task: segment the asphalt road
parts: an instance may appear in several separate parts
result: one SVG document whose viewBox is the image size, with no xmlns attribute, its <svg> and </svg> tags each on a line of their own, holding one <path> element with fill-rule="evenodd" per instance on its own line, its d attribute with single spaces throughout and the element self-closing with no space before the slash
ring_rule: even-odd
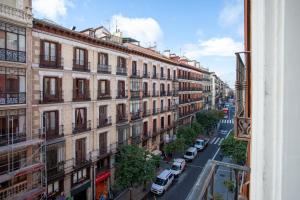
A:
<svg viewBox="0 0 300 200">
<path fill-rule="evenodd" d="M 161 196 L 160 196 L 155 199 L 164 200 L 185 200 L 196 181 L 207 161 L 214 158 L 217 160 L 221 159 L 219 150 L 219 146 L 226 136 L 229 131 L 233 128 L 233 123 L 234 109 L 230 108 L 230 114 L 228 119 L 221 120 L 217 135 L 210 140 L 207 148 L 203 151 L 197 154 L 197 158 L 190 162 L 188 164 L 187 168 L 176 181 L 174 181 L 172 186 Z M 148 199 L 154 199 L 153 194 L 150 194 Z M 223 133 L 222 130 L 226 130 Z"/>
</svg>

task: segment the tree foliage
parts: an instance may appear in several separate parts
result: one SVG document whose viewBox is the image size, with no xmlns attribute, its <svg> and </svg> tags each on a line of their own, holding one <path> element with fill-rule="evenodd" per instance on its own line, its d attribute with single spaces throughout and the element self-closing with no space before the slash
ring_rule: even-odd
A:
<svg viewBox="0 0 300 200">
<path fill-rule="evenodd" d="M 215 126 L 218 122 L 218 121 L 224 117 L 224 113 L 221 111 L 214 110 L 210 110 L 208 111 L 197 113 L 196 118 L 197 121 L 206 131 L 207 132 Z"/>
<path fill-rule="evenodd" d="M 135 185 L 144 183 L 144 182 L 152 180 L 155 176 L 155 169 L 159 161 L 158 157 L 153 155 L 149 152 L 144 149 L 137 146 L 131 145 L 124 145 L 121 149 L 117 159 L 116 181 L 119 186 L 126 188 L 132 187 Z"/>
<path fill-rule="evenodd" d="M 221 145 L 221 149 L 224 155 L 227 156 L 231 156 L 234 161 L 235 162 L 239 164 L 244 164 L 246 160 L 247 144 L 247 142 L 238 140 L 234 138 L 233 132 L 231 132 L 229 136 L 223 141 Z"/>
</svg>

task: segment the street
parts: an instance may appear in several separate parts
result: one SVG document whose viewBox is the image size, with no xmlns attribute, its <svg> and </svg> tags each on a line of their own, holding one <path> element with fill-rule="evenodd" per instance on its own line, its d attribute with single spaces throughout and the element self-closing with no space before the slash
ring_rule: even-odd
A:
<svg viewBox="0 0 300 200">
<path fill-rule="evenodd" d="M 226 136 L 233 127 L 233 121 L 234 111 L 232 107 L 229 107 L 228 119 L 224 119 L 220 120 L 220 125 L 217 131 L 217 134 L 211 138 L 207 147 L 202 152 L 198 152 L 197 157 L 191 162 L 187 164 L 187 168 L 176 181 L 174 181 L 172 186 L 161 196 L 156 198 L 162 200 L 171 200 L 175 199 L 182 200 L 186 199 L 191 189 L 195 183 L 202 170 L 206 163 L 210 159 L 215 159 L 219 160 L 219 147 L 222 142 Z M 152 193 L 149 199 L 153 199 Z"/>
</svg>

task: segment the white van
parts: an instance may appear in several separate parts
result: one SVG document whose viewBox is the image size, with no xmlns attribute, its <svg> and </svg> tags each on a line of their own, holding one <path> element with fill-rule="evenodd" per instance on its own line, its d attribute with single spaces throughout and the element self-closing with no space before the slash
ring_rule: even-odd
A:
<svg viewBox="0 0 300 200">
<path fill-rule="evenodd" d="M 194 147 L 198 149 L 200 151 L 202 151 L 208 144 L 208 140 L 204 139 L 197 139 L 194 145 Z"/>
<path fill-rule="evenodd" d="M 184 155 L 185 160 L 190 161 L 191 161 L 196 157 L 197 153 L 197 148 L 193 147 L 189 147 L 186 151 Z"/>
<path fill-rule="evenodd" d="M 171 170 L 164 170 L 157 176 L 155 182 L 151 184 L 153 185 L 151 187 L 151 192 L 159 195 L 163 194 L 171 185 L 174 179 L 174 176 Z"/>
<path fill-rule="evenodd" d="M 178 177 L 184 170 L 186 166 L 186 162 L 185 160 L 181 158 L 177 158 L 176 160 L 175 158 L 171 167 L 171 170 L 175 177 Z"/>
</svg>

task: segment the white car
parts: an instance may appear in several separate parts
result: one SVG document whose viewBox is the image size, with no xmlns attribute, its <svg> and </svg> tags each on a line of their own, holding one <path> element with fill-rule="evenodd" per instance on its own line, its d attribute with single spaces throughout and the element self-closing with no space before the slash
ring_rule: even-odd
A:
<svg viewBox="0 0 300 200">
<path fill-rule="evenodd" d="M 186 151 L 184 155 L 184 159 L 188 161 L 191 161 L 196 157 L 197 153 L 197 149 L 194 147 L 189 147 Z"/>
<path fill-rule="evenodd" d="M 204 150 L 204 149 L 208 144 L 208 140 L 202 139 L 197 139 L 194 145 L 195 149 L 196 147 L 198 151 L 200 151 Z"/>
<path fill-rule="evenodd" d="M 175 177 L 178 177 L 184 170 L 186 166 L 186 162 L 185 160 L 181 158 L 177 158 L 176 160 L 175 158 L 171 167 L 171 170 Z"/>
<path fill-rule="evenodd" d="M 155 181 L 156 182 L 152 183 L 151 190 L 151 192 L 156 194 L 161 195 L 170 187 L 174 179 L 174 176 L 171 170 L 164 170 L 157 176 Z"/>
</svg>

